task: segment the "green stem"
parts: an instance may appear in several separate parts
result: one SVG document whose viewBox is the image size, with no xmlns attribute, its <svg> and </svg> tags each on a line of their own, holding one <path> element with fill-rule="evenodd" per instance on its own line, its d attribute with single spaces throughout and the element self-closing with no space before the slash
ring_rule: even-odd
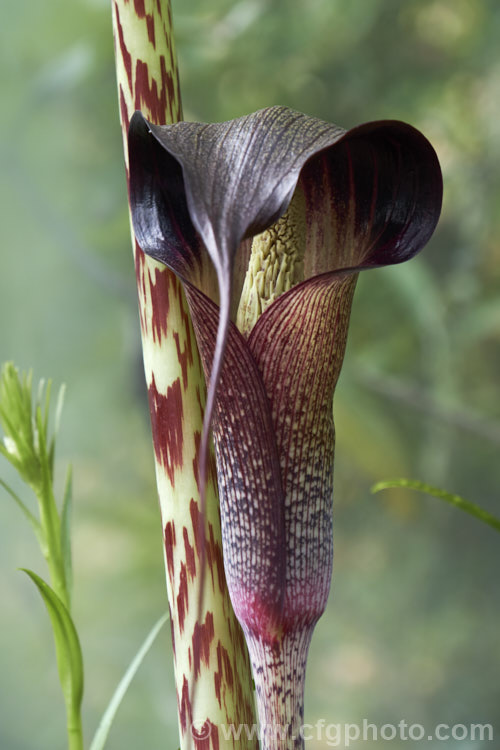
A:
<svg viewBox="0 0 500 750">
<path fill-rule="evenodd" d="M 36 494 L 39 503 L 41 532 L 43 543 L 42 550 L 48 566 L 51 586 L 70 614 L 70 600 L 62 551 L 61 534 L 61 523 L 54 495 L 51 476 L 45 465 L 42 469 L 42 482 Z M 80 704 L 77 708 L 72 701 L 66 700 L 65 687 L 61 682 L 61 686 L 65 700 L 67 723 L 68 750 L 83 750 L 83 737 Z"/>
<path fill-rule="evenodd" d="M 67 728 L 68 742 L 68 750 L 83 750 L 83 734 L 80 712 L 74 712 L 72 715 L 68 716 Z"/>
<path fill-rule="evenodd" d="M 64 604 L 69 610 L 68 595 L 65 584 L 64 573 L 61 569 L 59 561 L 54 559 L 51 555 L 45 557 L 46 559 L 49 570 L 51 585 L 55 592 Z"/>
<path fill-rule="evenodd" d="M 46 560 L 49 570 L 51 586 L 68 609 L 70 609 L 66 577 L 61 545 L 61 536 L 60 521 L 51 484 L 45 480 L 42 486 L 37 492 L 40 514 L 40 520 L 43 543 L 42 551 Z"/>
</svg>

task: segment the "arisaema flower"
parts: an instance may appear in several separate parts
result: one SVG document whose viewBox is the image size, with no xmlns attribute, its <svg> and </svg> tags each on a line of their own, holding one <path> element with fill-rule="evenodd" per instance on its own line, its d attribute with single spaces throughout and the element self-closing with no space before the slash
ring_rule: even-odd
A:
<svg viewBox="0 0 500 750">
<path fill-rule="evenodd" d="M 207 404 L 215 442 L 226 576 L 233 607 L 246 635 L 256 685 L 261 723 L 270 733 L 263 747 L 300 747 L 306 658 L 313 627 L 324 610 L 329 592 L 332 563 L 332 509 L 334 448 L 333 395 L 344 355 L 351 303 L 359 271 L 406 261 L 427 243 L 439 218 L 443 185 L 435 151 L 422 134 L 407 124 L 394 121 L 371 122 L 348 131 L 283 107 L 273 107 L 229 122 L 206 124 L 184 122 L 168 126 L 152 126 L 139 112 L 133 116 L 129 132 L 130 198 L 136 238 L 145 252 L 174 270 L 184 285 L 209 386 Z"/>
</svg>

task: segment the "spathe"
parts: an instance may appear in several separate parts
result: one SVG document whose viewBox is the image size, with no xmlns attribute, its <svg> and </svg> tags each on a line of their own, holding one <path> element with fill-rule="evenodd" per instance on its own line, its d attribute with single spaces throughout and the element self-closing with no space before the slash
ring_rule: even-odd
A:
<svg viewBox="0 0 500 750">
<path fill-rule="evenodd" d="M 334 430 L 331 404 L 345 349 L 351 302 L 359 270 L 398 263 L 413 257 L 431 237 L 441 211 L 442 180 L 436 153 L 422 134 L 407 124 L 391 121 L 369 123 L 347 131 L 282 107 L 273 107 L 233 121 L 209 125 L 190 123 L 153 127 L 138 112 L 132 118 L 129 137 L 131 207 L 136 238 L 144 251 L 171 268 L 184 283 L 209 387 L 205 426 L 212 417 L 220 496 L 225 569 L 232 604 L 246 634 L 257 689 L 261 724 L 301 722 L 306 654 L 313 627 L 325 607 L 330 583 L 332 559 L 332 509 Z M 249 274 L 251 295 L 267 295 L 248 317 L 243 299 L 243 324 L 235 325 L 241 291 L 246 297 Z M 203 481 L 208 430 L 204 433 L 200 474 Z M 259 235 L 251 247 L 248 237 Z"/>
<path fill-rule="evenodd" d="M 212 297 L 213 290 L 199 277 L 209 255 L 219 278 L 231 273 L 241 240 L 260 233 L 284 213 L 299 182 L 306 195 L 309 227 L 321 216 L 319 223 L 325 230 L 335 215 L 344 218 L 352 207 L 355 211 L 348 226 L 364 241 L 350 248 L 351 257 L 335 256 L 329 248 L 311 248 L 322 260 L 311 264 L 311 275 L 346 267 L 383 265 L 404 261 L 420 250 L 430 237 L 440 212 L 442 185 L 438 161 L 432 146 L 419 131 L 404 123 L 393 121 L 371 122 L 348 131 L 283 107 L 272 107 L 229 122 L 209 124 L 183 122 L 167 126 L 154 126 L 138 111 L 132 117 L 129 133 L 130 187 L 136 236 L 143 250 Z"/>
</svg>

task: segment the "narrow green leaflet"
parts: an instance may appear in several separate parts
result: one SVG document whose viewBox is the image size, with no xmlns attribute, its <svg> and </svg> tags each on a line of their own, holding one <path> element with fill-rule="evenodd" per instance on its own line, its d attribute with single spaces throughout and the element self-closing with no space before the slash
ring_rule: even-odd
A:
<svg viewBox="0 0 500 750">
<path fill-rule="evenodd" d="M 41 529 L 40 525 L 38 521 L 18 495 L 0 478 L 0 484 L 16 503 L 23 513 L 31 525 L 41 545 L 43 541 L 41 538 Z"/>
<path fill-rule="evenodd" d="M 83 663 L 80 643 L 74 623 L 67 609 L 55 592 L 46 582 L 31 570 L 21 568 L 30 577 L 37 587 L 43 599 L 50 617 L 53 629 L 60 680 L 67 709 L 68 717 L 78 717 L 83 693 Z"/>
<path fill-rule="evenodd" d="M 52 477 L 53 476 L 55 456 L 55 444 L 59 431 L 63 406 L 64 406 L 64 401 L 66 389 L 64 383 L 60 388 L 58 393 L 55 411 L 53 432 L 49 446 L 49 463 Z M 47 415 L 48 413 L 48 405 L 47 407 Z"/>
<path fill-rule="evenodd" d="M 41 485 L 43 490 L 52 485 L 52 479 L 50 465 L 50 461 L 47 446 L 47 435 L 46 419 L 42 412 L 41 406 L 38 403 L 35 410 L 35 424 L 36 428 L 35 437 L 35 447 L 37 451 L 40 464 L 41 474 Z"/>
<path fill-rule="evenodd" d="M 71 601 L 72 585 L 72 564 L 71 541 L 71 525 L 72 503 L 72 468 L 70 464 L 67 471 L 61 514 L 60 532 L 61 536 L 61 549 L 68 600 Z"/>
<path fill-rule="evenodd" d="M 101 750 L 105 745 L 114 717 L 129 686 L 140 665 L 153 643 L 161 629 L 168 619 L 168 614 L 165 614 L 159 619 L 150 632 L 129 666 L 123 677 L 117 687 L 103 716 L 90 746 L 89 750 Z"/>
<path fill-rule="evenodd" d="M 50 399 L 52 387 L 52 380 L 49 379 L 46 385 L 43 379 L 39 381 L 37 400 L 37 406 L 43 414 L 43 428 L 44 434 L 48 435 L 50 404 Z M 44 409 L 42 412 L 42 407 L 44 391 L 45 390 Z"/>
<path fill-rule="evenodd" d="M 371 493 L 376 493 L 382 490 L 393 488 L 406 488 L 420 491 L 437 498 L 445 501 L 457 507 L 466 512 L 490 526 L 500 533 L 500 519 L 477 505 L 457 495 L 455 495 L 417 480 L 401 479 L 397 479 L 379 482 L 371 488 Z"/>
</svg>

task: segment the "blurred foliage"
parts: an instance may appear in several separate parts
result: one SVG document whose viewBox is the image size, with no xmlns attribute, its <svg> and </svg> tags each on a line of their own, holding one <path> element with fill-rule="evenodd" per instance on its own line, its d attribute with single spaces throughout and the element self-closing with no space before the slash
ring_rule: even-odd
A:
<svg viewBox="0 0 500 750">
<path fill-rule="evenodd" d="M 423 254 L 406 266 L 363 274 L 357 290 L 346 360 L 336 396 L 337 445 L 334 585 L 327 613 L 318 624 L 309 666 L 306 720 L 396 722 L 493 723 L 500 732 L 499 551 L 496 535 L 462 514 L 398 489 L 376 500 L 368 494 L 371 483 L 392 476 L 413 476 L 471 499 L 498 516 L 500 409 L 498 374 L 500 366 L 500 182 L 498 175 L 500 144 L 500 7 L 497 0 L 368 0 L 173 0 L 185 114 L 188 119 L 221 120 L 279 102 L 348 127 L 374 118 L 401 118 L 422 129 L 436 147 L 444 170 L 445 198 L 441 227 Z M 68 384 L 65 422 L 60 441 L 61 462 L 73 461 L 75 476 L 75 610 L 88 660 L 86 727 L 93 726 L 141 637 L 165 606 L 161 540 L 141 362 L 112 51 L 110 9 L 107 0 L 46 1 L 3 0 L 0 26 L 2 251 L 0 265 L 0 358 Z M 2 584 L 0 746 L 5 750 L 54 750 L 64 723 L 52 655 L 39 647 L 51 637 L 36 595 L 15 571 L 16 565 L 38 565 L 13 503 L 0 496 L 0 580 Z M 175 747 L 176 711 L 167 634 L 162 633 L 130 691 L 109 741 L 110 749 Z M 15 489 L 15 477 L 1 473 Z"/>
<path fill-rule="evenodd" d="M 499 533 L 500 533 L 500 518 L 486 511 L 480 506 L 465 499 L 457 495 L 452 494 L 440 488 L 433 487 L 418 480 L 414 480 L 403 478 L 398 479 L 384 480 L 375 484 L 371 489 L 371 493 L 376 493 L 384 490 L 398 488 L 408 488 L 431 496 L 444 501 L 470 515 L 480 521 L 486 524 Z"/>
</svg>

